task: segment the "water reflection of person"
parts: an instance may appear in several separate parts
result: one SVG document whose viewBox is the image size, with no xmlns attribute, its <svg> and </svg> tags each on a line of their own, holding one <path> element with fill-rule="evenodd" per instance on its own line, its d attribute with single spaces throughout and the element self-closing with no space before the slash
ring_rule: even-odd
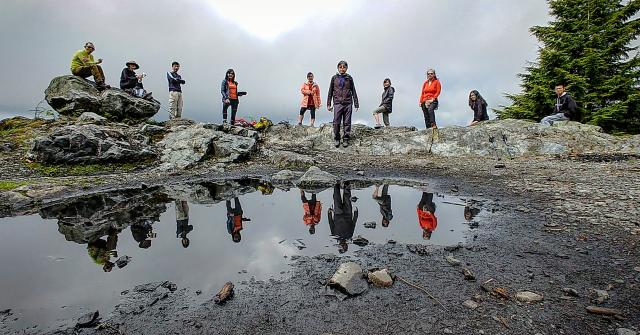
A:
<svg viewBox="0 0 640 335">
<path fill-rule="evenodd" d="M 231 234 L 233 242 L 238 243 L 241 241 L 241 236 L 240 232 L 243 228 L 242 221 L 250 221 L 250 219 L 243 217 L 243 211 L 239 200 L 236 196 L 234 199 L 234 206 L 233 208 L 230 200 L 226 200 L 227 216 L 227 229 L 229 234 Z"/>
<path fill-rule="evenodd" d="M 95 241 L 88 243 L 87 250 L 89 255 L 96 264 L 103 266 L 103 272 L 109 272 L 114 268 L 114 263 L 110 261 L 110 257 L 117 257 L 117 251 L 115 250 L 117 246 L 118 237 L 117 235 L 121 230 L 110 228 L 108 234 L 106 241 L 101 238 Z"/>
<path fill-rule="evenodd" d="M 151 221 L 145 220 L 144 222 L 137 224 L 132 225 L 130 228 L 134 239 L 138 244 L 139 248 L 148 249 L 151 245 L 151 238 L 153 238 L 157 235 L 151 230 L 153 229 Z"/>
<path fill-rule="evenodd" d="M 315 226 L 321 221 L 322 206 L 321 202 L 317 201 L 316 194 L 312 192 L 311 199 L 307 199 L 303 190 L 300 190 L 301 198 L 303 205 L 304 214 L 303 215 L 303 221 L 305 225 L 309 226 L 309 232 L 311 235 L 315 234 Z"/>
<path fill-rule="evenodd" d="M 339 252 L 344 254 L 348 249 L 348 245 L 347 240 L 353 237 L 354 232 L 358 216 L 358 208 L 353 209 L 351 199 L 351 192 L 349 183 L 345 181 L 342 198 L 340 192 L 340 184 L 336 183 L 334 187 L 333 198 L 334 204 L 328 211 L 328 220 L 332 237 L 333 236 L 337 236 L 339 243 Z"/>
<path fill-rule="evenodd" d="M 390 222 L 393 217 L 391 205 L 391 197 L 388 193 L 389 184 L 384 184 L 382 188 L 382 193 L 380 194 L 378 185 L 376 185 L 373 192 L 372 197 L 379 205 L 380 209 L 380 213 L 382 214 L 382 223 L 381 223 L 383 227 L 388 227 Z"/>
<path fill-rule="evenodd" d="M 190 243 L 189 237 L 188 239 L 187 234 L 193 230 L 193 226 L 189 224 L 189 211 L 188 202 L 183 200 L 175 200 L 176 225 L 177 225 L 176 233 L 176 237 L 181 239 L 181 243 L 184 248 L 187 248 Z"/>
<path fill-rule="evenodd" d="M 437 225 L 437 217 L 435 216 L 436 206 L 433 200 L 433 193 L 422 192 L 422 197 L 420 201 L 417 206 L 417 212 L 419 223 L 423 231 L 423 239 L 428 240 L 431 238 L 432 232 L 436 229 Z"/>
</svg>

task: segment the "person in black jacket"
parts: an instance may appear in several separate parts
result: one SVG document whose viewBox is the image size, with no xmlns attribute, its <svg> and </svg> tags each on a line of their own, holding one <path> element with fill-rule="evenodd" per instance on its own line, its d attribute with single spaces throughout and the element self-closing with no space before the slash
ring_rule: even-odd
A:
<svg viewBox="0 0 640 335">
<path fill-rule="evenodd" d="M 341 124 L 344 129 L 344 133 L 342 137 L 342 146 L 346 148 L 349 144 L 351 128 L 352 107 L 355 106 L 356 113 L 359 107 L 359 103 L 353 79 L 350 75 L 346 73 L 348 66 L 347 61 L 340 61 L 337 66 L 339 72 L 331 78 L 327 100 L 327 109 L 334 112 L 333 127 L 335 147 L 340 147 L 341 134 L 340 130 Z"/>
<path fill-rule="evenodd" d="M 350 185 L 345 183 L 342 198 L 340 192 L 340 184 L 336 183 L 334 187 L 333 197 L 334 201 L 334 205 L 328 210 L 328 220 L 332 237 L 335 236 L 338 240 L 340 253 L 345 253 L 348 249 L 348 245 L 347 240 L 352 239 L 358 217 L 358 210 L 356 206 L 355 211 L 352 206 Z"/>
<path fill-rule="evenodd" d="M 472 90 L 469 94 L 469 103 L 470 108 L 474 111 L 474 116 L 473 121 L 469 124 L 472 126 L 482 121 L 490 120 L 487 113 L 487 103 L 477 90 Z"/>
<path fill-rule="evenodd" d="M 383 82 L 383 86 L 384 90 L 382 94 L 382 99 L 381 103 L 378 108 L 373 111 L 374 118 L 376 123 L 375 128 L 378 129 L 382 127 L 380 121 L 380 113 L 384 114 L 383 115 L 383 121 L 385 126 L 388 127 L 390 126 L 389 115 L 392 111 L 392 104 L 394 96 L 395 91 L 393 87 L 391 86 L 391 82 L 389 78 L 385 78 Z"/>
<path fill-rule="evenodd" d="M 574 119 L 576 119 L 576 110 L 577 106 L 575 100 L 565 90 L 564 84 L 559 84 L 555 86 L 555 91 L 557 96 L 556 100 L 556 104 L 554 108 L 554 113 L 550 115 L 543 118 L 540 123 L 544 125 L 552 125 L 556 121 L 564 121 Z"/>
<path fill-rule="evenodd" d="M 169 89 L 169 101 L 170 119 L 181 118 L 183 107 L 183 102 L 181 85 L 186 83 L 178 73 L 180 66 L 179 62 L 174 61 L 172 64 L 172 71 L 167 73 L 167 77 Z"/>
<path fill-rule="evenodd" d="M 122 71 L 120 79 L 120 88 L 131 95 L 145 99 L 150 99 L 152 94 L 151 92 L 146 92 L 143 87 L 142 80 L 146 74 L 136 74 L 135 70 L 139 69 L 139 65 L 134 61 L 130 61 L 126 63 L 126 67 Z"/>
</svg>

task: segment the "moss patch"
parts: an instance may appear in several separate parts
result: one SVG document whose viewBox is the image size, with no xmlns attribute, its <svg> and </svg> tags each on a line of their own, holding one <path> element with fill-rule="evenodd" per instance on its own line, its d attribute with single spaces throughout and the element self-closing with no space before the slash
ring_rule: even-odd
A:
<svg viewBox="0 0 640 335">
<path fill-rule="evenodd" d="M 13 118 L 5 119 L 0 121 L 0 140 L 13 143 L 20 147 L 24 147 L 27 141 L 33 138 L 36 130 L 43 126 L 52 122 L 41 119 L 30 119 L 22 117 L 15 117 Z"/>
<path fill-rule="evenodd" d="M 32 162 L 25 162 L 24 165 L 28 168 L 42 175 L 51 177 L 70 176 L 78 176 L 95 175 L 111 173 L 124 173 L 133 171 L 140 168 L 143 168 L 151 164 L 152 160 L 133 163 L 120 163 L 98 164 L 70 165 L 48 165 Z"/>
<path fill-rule="evenodd" d="M 9 191 L 27 184 L 27 182 L 19 181 L 21 182 L 11 181 L 0 181 L 0 191 Z"/>
</svg>

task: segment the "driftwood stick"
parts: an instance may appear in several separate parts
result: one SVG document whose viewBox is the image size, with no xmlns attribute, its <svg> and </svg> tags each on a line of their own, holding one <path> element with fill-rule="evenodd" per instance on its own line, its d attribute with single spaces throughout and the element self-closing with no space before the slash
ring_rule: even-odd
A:
<svg viewBox="0 0 640 335">
<path fill-rule="evenodd" d="M 423 292 L 436 302 L 446 311 L 448 311 L 446 307 L 443 304 L 424 288 L 419 286 L 416 284 L 412 283 L 401 277 L 396 275 L 396 279 L 397 279 L 412 287 L 417 289 Z"/>
</svg>

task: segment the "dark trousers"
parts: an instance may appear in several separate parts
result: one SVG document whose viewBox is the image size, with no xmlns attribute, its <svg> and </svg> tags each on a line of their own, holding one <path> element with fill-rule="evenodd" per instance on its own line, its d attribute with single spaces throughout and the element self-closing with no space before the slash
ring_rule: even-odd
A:
<svg viewBox="0 0 640 335">
<path fill-rule="evenodd" d="M 301 196 L 302 203 L 307 203 L 309 204 L 309 208 L 312 213 L 315 212 L 315 206 L 317 202 L 316 193 L 312 194 L 312 195 L 310 200 L 309 201 L 303 193 Z"/>
<path fill-rule="evenodd" d="M 230 103 L 227 103 L 229 104 L 223 102 L 223 109 L 222 114 L 223 112 L 223 120 L 227 120 L 227 111 L 230 105 L 232 110 L 231 117 L 231 121 L 230 119 L 231 124 L 234 124 L 239 103 L 239 99 L 229 99 Z"/>
<path fill-rule="evenodd" d="M 231 201 L 227 200 L 226 201 L 226 206 L 228 214 L 238 215 L 242 215 L 243 213 L 243 211 L 240 203 L 238 197 L 234 198 L 234 202 L 235 208 L 232 208 L 232 206 Z"/>
<path fill-rule="evenodd" d="M 418 205 L 418 208 L 422 208 L 421 209 L 426 207 L 427 211 L 432 212 L 430 213 L 435 213 L 436 208 L 435 210 L 436 205 L 433 201 L 433 193 L 423 192 L 422 197 Z"/>
<path fill-rule="evenodd" d="M 315 115 L 316 107 L 314 106 L 309 106 L 307 107 L 301 107 L 299 115 L 300 113 L 301 117 L 307 111 L 305 110 L 310 110 L 311 119 L 315 119 Z"/>
<path fill-rule="evenodd" d="M 436 125 L 435 114 L 434 110 L 435 111 L 438 107 L 438 101 L 437 99 L 432 102 L 426 106 L 426 102 L 423 102 L 421 106 L 425 120 L 426 128 L 429 128 Z"/>
<path fill-rule="evenodd" d="M 345 105 L 339 104 L 333 105 L 334 111 L 333 129 L 334 135 L 334 140 L 339 141 L 341 137 L 340 131 L 341 123 L 344 129 L 344 133 L 342 137 L 345 141 L 350 139 L 351 124 L 352 110 L 352 104 Z"/>
</svg>

